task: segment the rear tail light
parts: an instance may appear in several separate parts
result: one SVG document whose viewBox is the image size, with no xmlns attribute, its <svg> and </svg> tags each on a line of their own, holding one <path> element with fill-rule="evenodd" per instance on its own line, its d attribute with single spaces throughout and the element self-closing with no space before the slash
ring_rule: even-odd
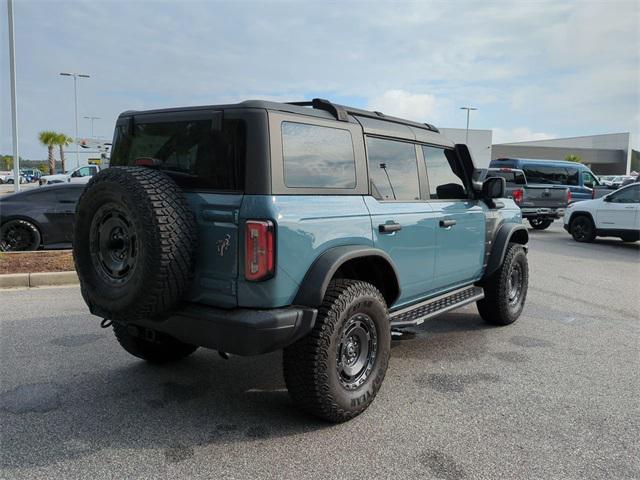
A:
<svg viewBox="0 0 640 480">
<path fill-rule="evenodd" d="M 514 189 L 512 192 L 512 197 L 514 201 L 516 204 L 520 204 L 523 200 L 524 190 L 520 188 L 518 189 Z"/>
<path fill-rule="evenodd" d="M 571 203 L 572 199 L 572 195 L 571 190 L 568 189 L 567 192 L 567 204 Z M 594 195 L 594 193 L 591 194 Z"/>
<path fill-rule="evenodd" d="M 273 276 L 275 265 L 274 236 L 274 229 L 272 221 L 258 220 L 247 220 L 245 226 L 245 278 L 250 281 L 257 281 L 264 280 Z"/>
</svg>

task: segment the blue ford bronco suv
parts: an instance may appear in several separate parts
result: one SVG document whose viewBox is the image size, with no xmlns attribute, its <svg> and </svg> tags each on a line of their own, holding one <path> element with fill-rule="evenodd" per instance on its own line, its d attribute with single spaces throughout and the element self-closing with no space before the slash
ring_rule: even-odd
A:
<svg viewBox="0 0 640 480">
<path fill-rule="evenodd" d="M 223 354 L 254 355 L 283 349 L 284 378 L 291 398 L 301 409 L 328 421 L 343 422 L 363 412 L 372 402 L 383 382 L 389 361 L 392 329 L 414 326 L 438 314 L 476 301 L 481 318 L 492 324 L 508 325 L 522 313 L 528 288 L 527 235 L 518 206 L 504 195 L 504 178 L 489 178 L 481 182 L 466 145 L 453 145 L 433 126 L 315 99 L 310 102 L 284 103 L 249 101 L 236 104 L 121 113 L 116 123 L 110 167 L 92 178 L 78 203 L 74 235 L 74 256 L 84 298 L 92 313 L 113 327 L 118 342 L 132 355 L 158 363 L 178 360 L 205 346 Z"/>
</svg>

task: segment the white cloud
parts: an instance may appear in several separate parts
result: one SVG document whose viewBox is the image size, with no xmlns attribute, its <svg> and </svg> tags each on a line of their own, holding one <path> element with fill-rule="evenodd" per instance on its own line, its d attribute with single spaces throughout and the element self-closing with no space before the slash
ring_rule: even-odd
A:
<svg viewBox="0 0 640 480">
<path fill-rule="evenodd" d="M 436 103 L 436 99 L 433 95 L 427 94 L 416 94 L 398 89 L 384 91 L 383 94 L 370 99 L 367 104 L 367 108 L 375 111 L 379 111 L 388 115 L 396 116 L 417 121 L 423 121 L 427 122 L 432 121 L 435 115 Z"/>
<path fill-rule="evenodd" d="M 541 132 L 535 132 L 526 127 L 517 127 L 512 129 L 496 128 L 493 129 L 493 144 L 521 142 L 544 140 L 555 138 L 557 138 L 557 135 Z"/>
</svg>

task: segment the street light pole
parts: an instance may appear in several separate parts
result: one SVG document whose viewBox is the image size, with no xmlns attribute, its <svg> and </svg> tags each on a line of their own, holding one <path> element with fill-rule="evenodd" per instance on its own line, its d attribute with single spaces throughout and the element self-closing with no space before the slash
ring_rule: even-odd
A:
<svg viewBox="0 0 640 480">
<path fill-rule="evenodd" d="M 91 136 L 92 140 L 94 136 L 94 120 L 99 119 L 101 119 L 101 117 L 89 116 L 85 116 L 82 118 L 89 119 L 91 122 Z"/>
<path fill-rule="evenodd" d="M 7 0 L 8 16 L 9 44 L 10 68 L 11 100 L 12 130 L 13 162 L 14 178 L 14 191 L 20 192 L 20 178 L 19 157 L 18 134 L 17 107 L 16 71 L 15 58 L 15 43 L 13 12 L 13 0 Z"/>
<path fill-rule="evenodd" d="M 76 146 L 75 156 L 76 158 L 76 167 L 79 167 L 78 137 L 78 118 L 77 85 L 77 78 L 90 78 L 90 76 L 85 74 L 71 73 L 60 73 L 61 76 L 69 76 L 73 77 L 74 83 L 74 94 L 75 116 L 75 137 L 74 141 Z"/>
<path fill-rule="evenodd" d="M 460 107 L 460 109 L 465 110 L 467 111 L 466 130 L 466 138 L 465 143 L 468 144 L 469 123 L 470 113 L 470 111 L 474 111 L 478 109 L 477 108 L 471 107 Z"/>
</svg>

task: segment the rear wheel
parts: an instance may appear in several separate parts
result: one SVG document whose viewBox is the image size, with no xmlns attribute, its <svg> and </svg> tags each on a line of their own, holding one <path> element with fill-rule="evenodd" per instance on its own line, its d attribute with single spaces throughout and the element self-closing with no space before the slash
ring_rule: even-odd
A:
<svg viewBox="0 0 640 480">
<path fill-rule="evenodd" d="M 391 338 L 386 303 L 380 292 L 373 285 L 361 281 L 340 279 L 330 283 L 313 330 L 310 334 L 285 349 L 283 355 L 284 377 L 291 398 L 303 410 L 322 419 L 333 422 L 344 422 L 362 413 L 373 401 L 382 383 L 388 366 Z"/>
<path fill-rule="evenodd" d="M 41 241 L 41 235 L 37 227 L 27 220 L 11 220 L 3 224 L 0 230 L 0 251 L 33 251 L 39 248 Z"/>
<path fill-rule="evenodd" d="M 577 215 L 571 220 L 570 227 L 570 232 L 575 241 L 582 242 L 593 242 L 596 236 L 595 231 L 595 227 L 592 220 L 587 215 Z"/>
<path fill-rule="evenodd" d="M 490 276 L 484 283 L 485 298 L 477 302 L 478 310 L 482 318 L 488 323 L 496 325 L 507 325 L 517 321 L 524 307 L 528 289 L 528 263 L 525 251 L 522 245 L 515 243 L 509 243 L 503 262 L 499 269 Z"/>
<path fill-rule="evenodd" d="M 548 219 L 536 217 L 532 218 L 529 218 L 528 220 L 532 228 L 536 229 L 537 230 L 544 230 L 548 228 L 553 222 L 553 220 L 552 219 Z"/>
<path fill-rule="evenodd" d="M 134 356 L 145 360 L 151 363 L 166 363 L 176 361 L 186 357 L 196 351 L 198 347 L 193 345 L 183 343 L 172 337 L 162 333 L 149 331 L 133 326 L 114 322 L 112 326 L 117 340 L 126 351 Z"/>
</svg>

